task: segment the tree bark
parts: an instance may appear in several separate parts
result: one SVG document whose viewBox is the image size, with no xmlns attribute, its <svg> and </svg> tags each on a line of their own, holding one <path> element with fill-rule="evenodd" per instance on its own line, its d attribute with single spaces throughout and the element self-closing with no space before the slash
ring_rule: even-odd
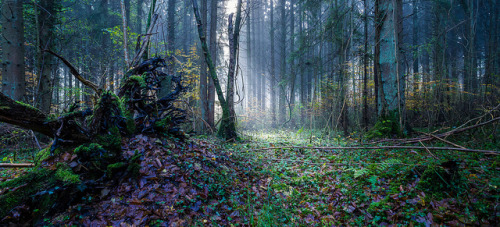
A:
<svg viewBox="0 0 500 227">
<path fill-rule="evenodd" d="M 206 59 L 200 58 L 200 93 L 201 115 L 204 121 L 208 121 L 208 89 L 207 87 L 209 78 L 207 74 L 207 63 Z M 201 0 L 201 24 L 203 32 L 203 34 L 207 34 L 207 0 Z M 202 129 L 207 130 L 203 124 L 201 126 Z M 214 66 L 215 68 L 215 63 Z"/>
<path fill-rule="evenodd" d="M 271 101 L 270 100 L 271 111 L 271 115 L 272 127 L 275 127 L 277 122 L 276 115 L 276 85 L 275 64 L 275 37 L 274 28 L 275 30 L 274 21 L 274 5 L 273 0 L 271 0 L 270 3 L 270 31 L 271 53 L 271 57 L 270 62 L 271 60 L 270 79 Z"/>
<path fill-rule="evenodd" d="M 403 115 L 405 88 L 404 84 L 403 67 L 400 50 L 402 41 L 402 0 L 381 0 L 379 7 L 381 15 L 383 15 L 379 40 L 376 41 L 380 43 L 380 50 L 378 62 L 380 69 L 380 79 L 381 83 L 380 92 L 379 115 L 387 118 L 388 117 L 393 118 L 398 121 L 400 129 L 403 127 Z"/>
<path fill-rule="evenodd" d="M 285 108 L 286 95 L 285 91 L 286 85 L 286 32 L 286 9 L 285 11 L 286 0 L 280 0 L 280 17 L 281 15 L 280 24 L 281 22 L 280 31 L 280 75 L 278 83 L 279 91 L 278 108 L 279 112 L 278 117 L 279 124 L 283 124 L 285 121 L 286 106 Z"/>
<path fill-rule="evenodd" d="M 126 10 L 125 1 L 123 0 L 121 0 L 120 3 L 122 15 L 122 19 L 123 37 L 123 42 L 124 56 L 125 64 L 127 68 L 130 67 L 129 53 L 128 50 L 128 26 L 127 22 L 128 20 Z"/>
<path fill-rule="evenodd" d="M 26 84 L 25 77 L 25 71 L 24 54 L 25 50 L 24 45 L 24 31 L 23 8 L 23 0 L 4 0 L 1 9 L 0 22 L 2 25 L 2 35 L 0 39 L 2 51 L 2 84 L 1 89 L 3 93 L 15 100 L 21 100 L 25 93 Z"/>
<path fill-rule="evenodd" d="M 219 0 L 211 0 L 210 23 L 210 47 L 209 45 L 211 56 L 214 56 L 214 64 L 217 68 L 217 26 L 218 8 L 218 4 Z M 215 128 L 215 88 L 214 84 L 212 80 L 208 80 L 207 93 L 208 104 L 207 113 L 207 117 L 206 115 L 207 122 L 211 128 Z"/>
<path fill-rule="evenodd" d="M 368 104 L 367 100 L 368 96 L 368 90 L 367 86 L 368 80 L 368 74 L 367 70 L 368 66 L 368 16 L 369 14 L 368 9 L 367 0 L 364 0 L 364 44 L 363 65 L 363 95 L 362 93 L 363 99 L 363 103 L 362 122 L 362 126 L 365 131 L 368 129 L 368 122 L 369 124 L 368 115 Z"/>
</svg>

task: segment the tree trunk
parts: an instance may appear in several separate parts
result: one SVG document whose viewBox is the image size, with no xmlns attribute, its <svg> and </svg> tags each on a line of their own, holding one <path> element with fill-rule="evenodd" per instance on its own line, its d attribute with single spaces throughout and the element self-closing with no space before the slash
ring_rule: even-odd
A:
<svg viewBox="0 0 500 227">
<path fill-rule="evenodd" d="M 127 22 L 128 20 L 126 7 L 125 2 L 124 0 L 121 0 L 120 3 L 122 15 L 123 40 L 124 58 L 126 67 L 127 69 L 130 65 L 129 55 L 128 48 L 128 26 Z"/>
<path fill-rule="evenodd" d="M 275 127 L 277 122 L 276 115 L 276 85 L 275 64 L 275 39 L 274 28 L 275 30 L 274 21 L 274 5 L 273 0 L 271 0 L 270 3 L 270 39 L 271 45 L 270 49 L 271 53 L 271 60 L 270 58 L 271 64 L 270 81 L 271 99 L 270 103 L 271 109 L 271 115 L 272 127 Z"/>
<path fill-rule="evenodd" d="M 286 9 L 285 11 L 286 0 L 280 0 L 280 12 L 281 18 L 280 23 L 281 21 L 280 32 L 280 75 L 278 83 L 279 90 L 279 94 L 278 107 L 279 112 L 278 116 L 279 120 L 279 124 L 283 124 L 285 122 L 286 106 L 285 108 L 286 96 L 285 90 L 286 88 L 286 31 Z"/>
<path fill-rule="evenodd" d="M 1 89 L 4 94 L 16 100 L 22 100 L 25 93 L 26 84 L 25 79 L 25 71 L 24 54 L 25 50 L 24 45 L 24 32 L 23 9 L 23 0 L 3 0 L 3 4 L 1 6 L 0 22 L 2 26 L 2 37 L 0 38 L 2 51 L 2 84 Z"/>
<path fill-rule="evenodd" d="M 228 103 L 224 97 L 217 75 L 216 70 L 211 57 L 206 40 L 205 31 L 204 33 L 203 27 L 196 0 L 192 0 L 193 8 L 198 26 L 198 32 L 203 52 L 210 74 L 211 79 L 213 80 L 217 95 L 221 105 L 223 113 L 222 116 L 221 125 L 218 132 L 218 135 L 224 138 L 228 139 L 232 139 L 237 138 L 235 120 L 231 115 L 230 108 Z M 234 34 L 235 41 L 237 44 L 239 33 L 239 29 L 241 18 L 241 0 L 238 0 L 238 6 L 235 26 L 236 28 Z M 230 81 L 228 78 L 228 83 Z"/>
<path fill-rule="evenodd" d="M 252 10 L 250 7 L 250 1 L 247 1 L 246 6 L 247 10 L 246 31 L 246 62 L 247 68 L 246 68 L 247 89 L 248 99 L 247 101 L 249 109 L 250 110 L 254 108 L 253 104 L 254 100 L 255 97 L 253 95 L 255 87 L 253 86 L 252 65 L 252 59 L 251 32 L 252 32 L 251 25 L 252 16 L 251 12 Z"/>
<path fill-rule="evenodd" d="M 362 126 L 365 131 L 368 129 L 369 120 L 368 119 L 368 104 L 367 100 L 368 96 L 368 90 L 367 86 L 368 80 L 368 74 L 367 70 L 368 66 L 368 17 L 369 13 L 368 9 L 367 0 L 364 0 L 364 45 L 363 66 L 363 103 L 362 122 Z"/>
<path fill-rule="evenodd" d="M 144 0 L 137 0 L 136 13 L 136 33 L 141 34 L 142 34 L 142 30 L 143 30 L 142 26 L 143 12 L 143 4 Z"/>
<path fill-rule="evenodd" d="M 208 120 L 207 115 L 208 117 L 208 81 L 209 79 L 207 73 L 207 62 L 204 58 L 200 58 L 200 92 L 201 116 L 205 122 L 206 121 Z M 201 0 L 201 24 L 203 32 L 203 34 L 207 34 L 207 0 Z M 201 124 L 201 128 L 205 130 L 208 130 L 204 124 Z M 211 56 L 214 57 L 216 56 Z M 215 63 L 214 66 L 215 68 Z"/>
<path fill-rule="evenodd" d="M 403 65 L 401 59 L 400 47 L 402 40 L 402 20 L 401 16 L 402 12 L 402 0 L 379 0 L 379 9 L 382 16 L 384 14 L 381 26 L 380 37 L 376 42 L 380 42 L 380 50 L 378 62 L 380 69 L 380 79 L 381 83 L 380 92 L 379 115 L 383 118 L 398 122 L 399 134 L 403 126 L 404 93 L 405 85 L 404 87 Z"/>
<path fill-rule="evenodd" d="M 290 115 L 291 126 L 293 129 L 296 125 L 295 124 L 295 120 L 292 114 L 295 106 L 295 81 L 296 79 L 295 58 L 293 53 L 295 52 L 294 41 L 294 32 L 295 24 L 294 7 L 295 1 L 291 0 L 290 5 L 290 51 L 292 54 L 292 58 L 290 64 L 291 71 L 290 76 L 291 74 L 290 85 L 290 109 L 289 107 Z"/>
<path fill-rule="evenodd" d="M 44 52 L 39 49 L 38 56 L 38 64 L 40 76 L 37 101 L 41 110 L 46 113 L 50 113 L 54 86 L 54 82 L 55 78 L 53 78 L 52 73 L 54 71 L 55 63 L 53 56 Z M 53 49 L 55 42 L 55 36 L 54 31 L 57 12 L 56 7 L 57 2 L 54 0 L 40 0 L 40 7 L 44 10 L 38 10 L 39 14 L 37 19 L 39 23 L 38 31 L 39 45 L 44 49 Z"/>
<path fill-rule="evenodd" d="M 210 47 L 209 45 L 211 56 L 214 56 L 214 64 L 217 68 L 217 26 L 218 8 L 218 4 L 219 0 L 211 0 L 210 24 Z M 208 104 L 206 120 L 210 127 L 215 128 L 215 88 L 214 84 L 212 80 L 208 80 L 207 94 Z"/>
</svg>

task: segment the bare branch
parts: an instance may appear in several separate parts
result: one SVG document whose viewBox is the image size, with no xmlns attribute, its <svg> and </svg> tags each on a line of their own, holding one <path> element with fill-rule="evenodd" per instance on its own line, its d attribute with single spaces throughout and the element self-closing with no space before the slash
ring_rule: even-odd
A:
<svg viewBox="0 0 500 227">
<path fill-rule="evenodd" d="M 89 87 L 93 90 L 100 96 L 101 92 L 101 91 L 97 85 L 90 81 L 82 77 L 81 75 L 71 63 L 63 57 L 56 53 L 48 49 L 45 49 L 42 51 L 47 52 L 55 56 L 61 60 L 70 70 L 71 74 L 77 79 L 85 85 Z"/>
</svg>

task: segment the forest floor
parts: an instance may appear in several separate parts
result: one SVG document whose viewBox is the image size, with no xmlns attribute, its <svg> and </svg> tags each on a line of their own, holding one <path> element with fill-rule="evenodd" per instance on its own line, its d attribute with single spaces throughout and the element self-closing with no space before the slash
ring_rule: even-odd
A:
<svg viewBox="0 0 500 227">
<path fill-rule="evenodd" d="M 243 142 L 225 143 L 215 138 L 203 136 L 194 137 L 185 142 L 172 139 L 160 139 L 139 135 L 123 141 L 123 151 L 125 156 L 142 153 L 138 175 L 110 181 L 62 211 L 48 216 L 43 222 L 47 224 L 106 225 L 118 226 L 124 223 L 140 226 L 187 225 L 228 225 L 277 226 L 385 225 L 394 224 L 425 226 L 434 224 L 455 226 L 466 225 L 498 226 L 500 222 L 500 156 L 448 151 L 404 150 L 362 150 L 318 149 L 314 147 L 339 146 L 354 146 L 360 143 L 353 138 L 323 136 L 318 132 L 296 131 L 264 131 L 243 132 Z M 24 174 L 28 169 L 0 169 L 0 183 Z M 0 218 L 14 220 L 30 207 L 19 206 L 13 210 L 9 216 Z M 33 156 L 28 154 L 16 156 L 17 161 L 27 161 Z M 0 160 L 13 160 L 12 153 L 1 153 Z M 280 148 L 280 147 L 298 146 L 303 148 Z M 445 146 L 436 142 L 433 146 Z M 265 151 L 259 148 L 273 148 Z"/>
</svg>

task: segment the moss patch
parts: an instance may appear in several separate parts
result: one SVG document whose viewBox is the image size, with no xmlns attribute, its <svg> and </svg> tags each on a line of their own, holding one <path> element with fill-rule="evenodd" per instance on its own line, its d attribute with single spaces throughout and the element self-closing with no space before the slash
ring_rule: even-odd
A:
<svg viewBox="0 0 500 227">
<path fill-rule="evenodd" d="M 57 170 L 55 174 L 56 178 L 61 181 L 64 182 L 65 185 L 72 184 L 77 184 L 81 183 L 80 177 L 71 170 L 67 164 L 63 163 L 59 163 L 57 166 Z"/>
<path fill-rule="evenodd" d="M 97 140 L 98 144 L 102 145 L 103 148 L 110 151 L 117 152 L 121 151 L 121 142 L 122 138 L 119 131 L 118 127 L 114 126 L 110 128 L 108 133 L 106 134 L 101 135 L 97 136 Z"/>
<path fill-rule="evenodd" d="M 17 104 L 33 110 L 39 110 L 34 107 L 30 105 L 20 101 L 15 101 L 16 103 Z"/>
<path fill-rule="evenodd" d="M 107 174 L 109 177 L 113 177 L 114 175 L 120 171 L 123 171 L 127 165 L 127 164 L 123 162 L 119 162 L 117 163 L 111 164 L 107 166 Z"/>
<path fill-rule="evenodd" d="M 55 186 L 58 181 L 56 177 L 54 177 L 54 171 L 46 169 L 36 169 L 20 177 L 0 184 L 0 191 L 7 191 L 0 196 L 0 217 L 3 217 L 14 207 L 29 200 L 32 196 L 38 192 Z"/>
<path fill-rule="evenodd" d="M 402 137 L 403 135 L 400 129 L 399 121 L 397 115 L 397 113 L 393 113 L 388 116 L 382 117 L 377 121 L 373 128 L 372 128 L 367 132 L 366 136 L 368 139 L 381 138 L 386 138 L 395 136 Z"/>
</svg>

